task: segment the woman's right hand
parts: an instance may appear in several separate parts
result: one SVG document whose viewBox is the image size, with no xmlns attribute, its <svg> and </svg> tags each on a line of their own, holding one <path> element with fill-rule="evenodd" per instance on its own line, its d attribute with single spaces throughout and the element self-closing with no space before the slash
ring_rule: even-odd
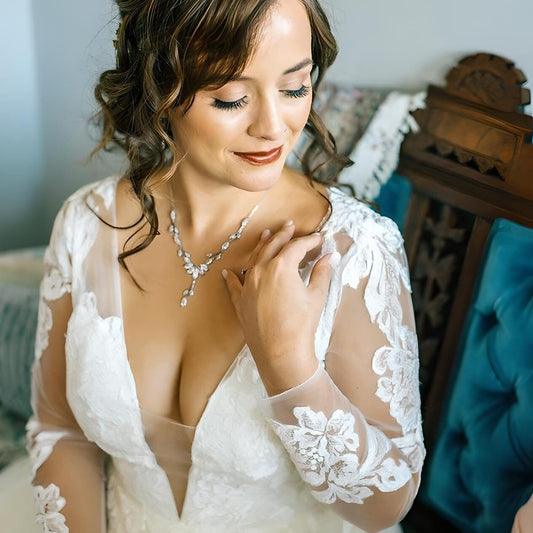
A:
<svg viewBox="0 0 533 533">
<path fill-rule="evenodd" d="M 279 231 L 272 235 L 266 229 L 250 257 L 242 282 L 234 271 L 224 271 L 229 292 L 247 342 L 269 394 L 275 394 L 299 384 L 312 375 L 318 364 L 314 352 L 314 337 L 325 302 L 333 269 L 329 261 L 331 254 L 327 254 L 319 259 L 314 266 L 308 286 L 301 279 L 298 268 L 307 253 L 322 244 L 322 236 L 318 233 L 294 238 L 295 225 L 290 220 Z"/>
</svg>

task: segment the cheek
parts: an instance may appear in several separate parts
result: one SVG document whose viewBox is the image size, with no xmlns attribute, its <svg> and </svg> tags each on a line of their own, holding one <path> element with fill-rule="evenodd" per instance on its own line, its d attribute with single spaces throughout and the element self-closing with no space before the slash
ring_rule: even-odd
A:
<svg viewBox="0 0 533 533">
<path fill-rule="evenodd" d="M 186 117 L 173 123 L 173 128 L 175 132 L 175 139 L 186 149 L 193 151 L 201 146 L 203 151 L 220 149 L 229 144 L 232 140 L 242 133 L 243 127 L 242 123 L 243 119 L 241 114 L 237 113 L 224 112 L 210 108 L 206 109 L 193 106 Z"/>
<path fill-rule="evenodd" d="M 231 145 L 232 141 L 240 137 L 246 129 L 245 121 L 242 113 L 223 112 L 219 110 L 212 114 L 199 124 L 196 132 L 197 140 L 216 149 L 224 148 L 229 145 Z"/>
</svg>

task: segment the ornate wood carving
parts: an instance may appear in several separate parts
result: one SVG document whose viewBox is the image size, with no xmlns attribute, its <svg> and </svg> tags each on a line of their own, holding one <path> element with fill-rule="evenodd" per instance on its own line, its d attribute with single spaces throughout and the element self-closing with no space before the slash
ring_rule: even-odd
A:
<svg viewBox="0 0 533 533">
<path fill-rule="evenodd" d="M 498 56 L 487 54 L 478 54 L 463 59 L 448 75 L 446 88 L 429 86 L 426 109 L 415 112 L 415 118 L 421 127 L 420 134 L 409 136 L 403 146 L 404 155 L 412 154 L 419 158 L 422 153 L 427 154 L 427 161 L 447 162 L 450 169 L 456 166 L 463 167 L 465 177 L 500 191 L 533 199 L 533 177 L 526 174 L 533 161 L 533 145 L 531 145 L 533 118 L 522 113 L 525 105 L 530 103 L 530 91 L 522 86 L 526 79 L 522 71 L 518 70 L 511 61 Z"/>
<path fill-rule="evenodd" d="M 453 297 L 463 262 L 467 243 L 474 223 L 474 218 L 469 214 L 437 201 L 428 199 L 424 214 L 418 213 L 417 221 L 420 225 L 419 231 L 418 252 L 414 257 L 411 272 L 413 295 L 413 302 L 419 339 L 420 367 L 422 400 L 425 404 L 428 391 L 432 383 L 438 354 L 448 323 L 448 319 L 453 301 Z"/>
<path fill-rule="evenodd" d="M 413 286 L 413 294 L 421 359 L 421 376 L 426 439 L 430 447 L 435 435 L 446 389 L 469 306 L 471 294 L 482 255 L 484 243 L 494 218 L 504 217 L 533 227 L 533 118 L 522 113 L 524 105 L 530 102 L 530 92 L 522 86 L 526 79 L 510 60 L 489 54 L 478 54 L 464 58 L 448 75 L 445 88 L 429 86 L 426 108 L 414 113 L 421 131 L 407 136 L 402 147 L 399 172 L 412 182 L 413 191 L 406 219 L 404 233 Z"/>
<path fill-rule="evenodd" d="M 461 98 L 484 105 L 490 108 L 506 112 L 517 112 L 522 113 L 524 110 L 523 106 L 530 103 L 530 91 L 522 86 L 526 81 L 524 73 L 515 67 L 513 62 L 504 57 L 483 53 L 463 58 L 458 65 L 449 72 L 446 78 L 446 91 Z"/>
</svg>

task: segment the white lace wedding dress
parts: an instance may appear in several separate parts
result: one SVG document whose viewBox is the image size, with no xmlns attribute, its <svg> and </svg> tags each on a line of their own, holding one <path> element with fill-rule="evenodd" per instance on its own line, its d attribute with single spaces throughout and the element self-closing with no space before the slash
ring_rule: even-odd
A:
<svg viewBox="0 0 533 533">
<path fill-rule="evenodd" d="M 113 225 L 117 178 L 109 178 L 79 190 L 64 205 L 57 218 L 45 259 L 33 380 L 33 415 L 28 424 L 29 447 L 33 470 L 37 520 L 43 531 L 67 532 L 69 505 L 84 515 L 74 533 L 257 532 L 339 532 L 380 531 L 399 521 L 408 509 L 417 491 L 424 454 L 419 400 L 417 347 L 402 239 L 394 223 L 333 188 L 329 190 L 333 213 L 324 227 L 323 254 L 338 249 L 343 257 L 335 272 L 315 340 L 317 370 L 309 380 L 277 396 L 268 398 L 249 349 L 242 348 L 211 397 L 195 429 L 141 410 L 124 340 L 115 230 L 102 223 L 94 212 Z M 301 273 L 305 280 L 313 265 L 306 265 Z"/>
</svg>

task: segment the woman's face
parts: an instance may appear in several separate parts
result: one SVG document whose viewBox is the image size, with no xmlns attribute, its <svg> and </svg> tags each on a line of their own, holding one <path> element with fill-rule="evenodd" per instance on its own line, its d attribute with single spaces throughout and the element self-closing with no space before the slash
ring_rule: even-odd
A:
<svg viewBox="0 0 533 533">
<path fill-rule="evenodd" d="M 178 169 L 178 175 L 184 179 L 213 180 L 249 191 L 259 191 L 269 189 L 279 178 L 285 161 L 307 121 L 310 112 L 312 95 L 311 82 L 312 61 L 310 24 L 305 9 L 299 0 L 279 0 L 270 11 L 259 37 L 255 53 L 239 78 L 216 90 L 199 90 L 190 109 L 184 115 L 181 109 L 177 109 L 171 119 L 173 135 L 179 149 L 186 154 Z"/>
</svg>

